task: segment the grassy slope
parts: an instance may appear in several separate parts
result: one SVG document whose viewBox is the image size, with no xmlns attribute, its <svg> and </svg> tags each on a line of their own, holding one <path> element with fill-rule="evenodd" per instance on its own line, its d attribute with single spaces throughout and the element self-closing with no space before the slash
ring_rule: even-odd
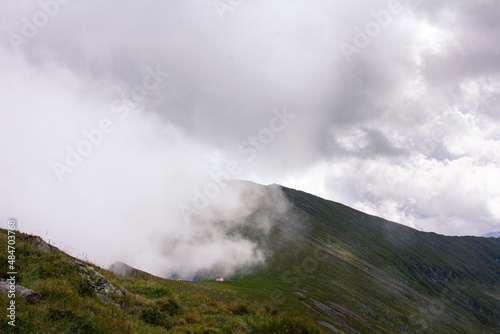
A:
<svg viewBox="0 0 500 334">
<path fill-rule="evenodd" d="M 419 231 L 356 211 L 340 204 L 324 200 L 306 193 L 284 188 L 285 193 L 303 218 L 303 224 L 307 227 L 302 238 L 287 246 L 292 252 L 280 252 L 271 269 L 277 275 L 287 270 L 297 272 L 290 275 L 297 290 L 307 290 L 301 294 L 310 306 L 323 313 L 330 312 L 329 321 L 345 331 L 422 332 L 457 333 L 489 333 L 500 332 L 500 240 L 491 238 L 459 237 L 449 237 Z M 312 301 L 309 297 L 322 301 L 327 306 L 331 302 L 337 306 L 321 310 L 319 303 Z"/>
<path fill-rule="evenodd" d="M 36 247 L 38 237 L 17 233 L 16 249 L 17 284 L 35 290 L 36 294 L 26 298 L 16 296 L 16 328 L 8 325 L 4 314 L 0 326 L 0 333 L 193 333 L 264 333 L 279 332 L 302 333 L 320 333 L 319 327 L 306 320 L 289 316 L 274 308 L 261 303 L 250 296 L 241 295 L 221 284 L 214 284 L 210 282 L 179 282 L 156 277 L 137 270 L 131 275 L 124 277 L 94 266 L 97 271 L 103 276 L 107 283 L 129 293 L 120 296 L 112 293 L 102 295 L 110 299 L 106 302 L 93 288 L 89 280 L 80 273 L 90 273 L 90 266 L 81 262 L 88 271 L 82 271 L 82 267 L 75 259 L 52 247 L 50 252 L 44 251 Z M 1 272 L 0 278 L 7 279 L 7 256 L 5 251 L 0 253 Z M 0 229 L 0 243 L 3 249 L 7 242 L 6 230 Z M 0 304 L 4 310 L 10 300 L 3 292 L 0 296 Z"/>
<path fill-rule="evenodd" d="M 322 332 L 367 333 L 500 333 L 500 240 L 491 238 L 449 237 L 420 232 L 299 191 L 283 188 L 293 207 L 294 217 L 274 216 L 275 226 L 266 240 L 251 230 L 245 232 L 266 248 L 270 255 L 266 266 L 224 282 L 178 282 L 162 279 L 137 271 L 130 277 L 124 277 L 96 268 L 111 283 L 133 293 L 119 297 L 110 296 L 120 307 L 112 303 L 104 303 L 96 293 L 85 287 L 85 281 L 72 259 L 63 253 L 46 253 L 31 245 L 33 237 L 23 235 L 18 243 L 18 261 L 20 284 L 40 292 L 40 297 L 35 302 L 20 301 L 18 311 L 19 328 L 42 328 L 44 332 L 100 332 L 121 333 L 158 333 L 167 331 L 183 333 L 198 332 L 258 333 L 315 332 L 310 322 L 320 323 Z M 0 256 L 1 265 L 7 262 L 4 251 Z M 2 306 L 8 301 L 2 295 Z M 2 230 L 2 246 L 6 239 Z"/>
</svg>

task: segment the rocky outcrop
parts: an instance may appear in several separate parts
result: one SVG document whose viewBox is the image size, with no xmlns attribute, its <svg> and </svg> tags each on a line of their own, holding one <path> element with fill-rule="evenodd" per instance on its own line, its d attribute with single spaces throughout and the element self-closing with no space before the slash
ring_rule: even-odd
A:
<svg viewBox="0 0 500 334">
<path fill-rule="evenodd" d="M 90 284 L 92 288 L 102 299 L 105 303 L 109 302 L 109 296 L 115 294 L 121 296 L 128 293 L 128 291 L 123 291 L 119 288 L 107 282 L 107 281 L 102 274 L 98 272 L 91 266 L 85 263 L 75 260 L 75 262 L 79 267 L 79 272 L 83 277 L 87 279 Z"/>
<path fill-rule="evenodd" d="M 41 238 L 37 236 L 32 242 L 32 245 L 36 247 L 40 250 L 46 252 L 51 252 L 52 250 L 52 248 L 57 249 L 57 248 L 51 246 L 47 243 Z"/>
<path fill-rule="evenodd" d="M 13 288 L 11 284 L 9 284 L 6 279 L 1 279 L 0 282 L 0 292 L 7 293 L 10 291 L 15 291 L 16 295 L 16 296 L 25 297 L 29 297 L 37 293 L 33 290 L 16 284 Z"/>
<path fill-rule="evenodd" d="M 131 276 L 137 271 L 132 267 L 131 267 L 125 263 L 119 261 L 112 264 L 109 269 L 111 271 L 118 275 L 123 276 Z"/>
</svg>

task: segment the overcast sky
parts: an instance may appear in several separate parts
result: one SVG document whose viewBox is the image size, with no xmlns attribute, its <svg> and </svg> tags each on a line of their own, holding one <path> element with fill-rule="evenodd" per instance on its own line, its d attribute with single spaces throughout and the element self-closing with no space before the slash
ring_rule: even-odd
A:
<svg viewBox="0 0 500 334">
<path fill-rule="evenodd" d="M 0 79 L 1 219 L 6 223 L 8 217 L 17 217 L 21 231 L 42 235 L 76 253 L 87 251 L 98 260 L 108 263 L 115 254 L 100 255 L 87 249 L 105 243 L 122 251 L 124 241 L 140 249 L 156 235 L 184 228 L 182 214 L 218 194 L 217 181 L 228 176 L 264 184 L 276 183 L 303 190 L 421 230 L 451 235 L 482 235 L 500 228 L 500 1 L 426 1 L 338 1 L 272 0 L 107 1 L 43 0 L 0 2 Z"/>
</svg>

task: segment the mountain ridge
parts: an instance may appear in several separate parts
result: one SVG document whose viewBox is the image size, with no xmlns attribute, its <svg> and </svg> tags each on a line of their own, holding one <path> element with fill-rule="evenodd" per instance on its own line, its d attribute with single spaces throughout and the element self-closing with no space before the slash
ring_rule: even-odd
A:
<svg viewBox="0 0 500 334">
<path fill-rule="evenodd" d="M 483 236 L 483 237 L 487 237 L 500 238 L 500 231 L 495 231 L 497 232 L 491 232 L 484 235 Z"/>
</svg>

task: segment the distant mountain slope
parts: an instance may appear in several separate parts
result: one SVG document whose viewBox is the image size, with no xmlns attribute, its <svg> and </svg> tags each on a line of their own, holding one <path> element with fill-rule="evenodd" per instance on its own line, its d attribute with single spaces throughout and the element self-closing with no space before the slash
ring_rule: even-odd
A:
<svg viewBox="0 0 500 334">
<path fill-rule="evenodd" d="M 275 211 L 269 206 L 262 207 L 266 214 L 257 211 L 248 218 L 248 224 L 239 224 L 229 237 L 242 236 L 257 243 L 267 256 L 266 264 L 217 283 L 208 280 L 196 282 L 178 282 L 155 277 L 120 263 L 115 269 L 121 276 L 75 259 L 43 243 L 36 237 L 19 234 L 16 254 L 20 271 L 18 284 L 35 292 L 29 296 L 18 298 L 18 333 L 29 332 L 36 329 L 41 333 L 85 333 L 105 331 L 112 333 L 189 333 L 353 333 L 500 333 L 500 239 L 472 237 L 450 237 L 418 231 L 303 192 L 274 185 L 268 187 L 253 185 L 259 189 L 280 189 L 289 203 L 287 212 Z M 268 234 L 251 227 L 264 217 L 269 220 L 271 228 Z M 7 254 L 0 253 L 2 276 L 5 280 Z M 2 245 L 6 244 L 6 230 L 0 230 Z M 0 297 L 1 305 L 7 305 L 8 299 L 3 293 Z M 2 322 L 1 331 L 11 330 Z M 203 279 L 205 274 L 201 271 L 198 277 Z"/>
<path fill-rule="evenodd" d="M 300 191 L 282 188 L 297 214 L 301 217 L 304 230 L 300 236 L 283 237 L 277 229 L 274 239 L 276 253 L 271 266 L 260 274 L 282 275 L 282 282 L 288 282 L 298 293 L 298 299 L 323 315 L 328 317 L 331 324 L 347 333 L 366 330 L 388 332 L 481 333 L 500 333 L 500 239 L 469 237 L 449 237 L 431 233 L 420 232 L 414 229 L 363 213 L 348 207 Z M 286 221 L 277 220 L 277 226 L 286 225 Z"/>
<path fill-rule="evenodd" d="M 484 235 L 484 237 L 491 237 L 500 238 L 500 231 L 496 231 L 498 232 L 491 232 Z"/>
</svg>

